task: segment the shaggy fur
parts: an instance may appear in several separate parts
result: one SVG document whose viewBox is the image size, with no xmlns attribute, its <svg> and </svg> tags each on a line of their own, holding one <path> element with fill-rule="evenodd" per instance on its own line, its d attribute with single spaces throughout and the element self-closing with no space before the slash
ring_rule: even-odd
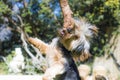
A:
<svg viewBox="0 0 120 80">
<path fill-rule="evenodd" d="M 91 56 L 89 52 L 90 46 L 90 42 L 89 42 L 92 38 L 95 33 L 95 36 L 97 32 L 97 28 L 93 25 L 92 25 L 84 20 L 82 18 L 81 20 L 77 20 L 73 21 L 75 22 L 75 24 L 73 28 L 66 27 L 68 28 L 63 28 L 58 31 L 58 36 L 60 36 L 54 39 L 53 40 L 51 44 L 47 44 L 40 40 L 36 38 L 29 38 L 28 41 L 39 49 L 41 53 L 42 53 L 47 56 L 49 67 L 46 71 L 44 77 L 43 75 L 43 80 L 51 80 L 56 77 L 56 75 L 64 74 L 65 72 L 69 71 L 69 67 L 71 67 L 75 66 L 73 61 L 70 57 L 71 53 L 75 60 L 81 59 L 79 60 L 83 61 L 87 59 Z M 75 71 L 76 74 L 74 75 L 78 75 L 78 71 L 74 69 L 72 70 Z M 72 78 L 68 80 L 80 80 L 80 78 L 72 79 Z M 63 51 L 65 50 L 68 51 L 66 56 L 65 55 L 66 53 Z M 73 72 L 71 77 L 74 76 Z M 70 66 L 70 64 L 73 64 L 73 66 Z M 64 79 L 67 80 L 69 79 Z M 63 50 L 61 49 L 65 49 Z"/>
<path fill-rule="evenodd" d="M 46 48 L 39 48 L 44 50 L 40 50 L 42 51 L 46 51 L 44 54 L 46 53 L 47 60 L 49 65 L 49 67 L 45 72 L 44 77 L 43 75 L 43 80 L 54 80 L 52 79 L 59 80 L 80 80 L 79 74 L 76 66 L 71 56 L 69 51 L 60 44 L 62 43 L 59 43 L 59 39 L 57 38 L 53 39 L 52 43 L 51 44 L 47 46 L 47 43 L 45 46 L 43 42 L 43 45 L 41 41 L 42 40 L 40 40 L 36 38 L 29 38 L 30 42 L 34 43 L 35 40 L 35 43 L 38 43 L 33 45 L 42 44 L 38 47 L 43 46 Z"/>
<path fill-rule="evenodd" d="M 83 64 L 78 67 L 78 68 L 81 79 L 82 80 L 89 80 L 88 77 L 90 73 L 90 67 L 87 65 L 83 65 Z"/>
<path fill-rule="evenodd" d="M 75 24 L 73 28 L 68 28 L 70 27 L 66 28 L 63 28 L 60 32 L 59 30 L 60 41 L 64 46 L 65 48 L 72 52 L 72 55 L 75 61 L 76 60 L 84 61 L 90 57 L 91 57 L 91 54 L 89 52 L 90 46 L 90 42 L 94 35 L 95 36 L 96 36 L 98 32 L 98 28 L 96 26 L 89 23 L 84 19 L 79 19 L 81 20 L 74 20 Z"/>
</svg>

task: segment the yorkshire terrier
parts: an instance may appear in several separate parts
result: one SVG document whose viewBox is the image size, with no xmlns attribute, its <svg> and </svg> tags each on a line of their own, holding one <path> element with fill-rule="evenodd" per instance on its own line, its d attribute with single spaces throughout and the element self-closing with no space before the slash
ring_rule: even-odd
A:
<svg viewBox="0 0 120 80">
<path fill-rule="evenodd" d="M 51 44 L 44 43 L 44 42 L 39 39 L 35 38 L 28 38 L 28 41 L 32 44 L 39 49 L 42 54 L 46 55 L 46 56 L 48 60 L 49 67 L 45 72 L 44 77 L 43 75 L 43 80 L 53 80 L 58 75 L 65 74 L 63 75 L 62 75 L 62 79 L 61 79 L 61 75 L 59 79 L 61 80 L 81 80 L 79 76 L 79 74 L 77 68 L 72 58 L 73 57 L 74 59 L 74 60 L 78 60 L 83 61 L 89 58 L 92 55 L 89 53 L 90 45 L 90 41 L 94 35 L 97 35 L 98 30 L 96 26 L 89 23 L 85 20 L 83 19 L 79 19 L 81 20 L 74 20 L 74 27 L 69 27 L 63 28 L 59 30 L 58 31 L 58 37 L 52 40 Z M 70 56 L 72 55 L 72 57 Z"/>
</svg>

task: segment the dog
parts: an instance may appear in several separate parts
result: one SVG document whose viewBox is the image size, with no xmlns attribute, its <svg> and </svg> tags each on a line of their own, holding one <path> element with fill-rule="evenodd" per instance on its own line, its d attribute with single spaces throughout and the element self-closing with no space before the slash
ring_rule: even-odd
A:
<svg viewBox="0 0 120 80">
<path fill-rule="evenodd" d="M 49 45 L 42 42 L 40 42 L 42 41 L 36 38 L 29 38 L 29 41 L 35 45 L 40 44 L 42 44 L 38 46 L 41 47 L 41 46 L 45 48 L 39 48 L 41 52 L 42 50 L 42 52 L 47 51 L 44 53 L 43 54 L 47 53 L 46 54 L 46 56 L 48 63 L 49 67 L 45 72 L 44 77 L 43 75 L 43 80 L 54 80 L 52 79 L 59 80 L 81 80 L 79 76 L 79 74 L 76 66 L 73 59 L 72 58 L 70 54 L 70 51 L 69 51 L 64 47 L 63 46 L 58 40 L 60 39 L 58 38 L 53 39 L 51 44 Z"/>
<path fill-rule="evenodd" d="M 93 37 L 93 36 L 97 34 L 98 30 L 98 28 L 96 26 L 89 23 L 84 19 L 80 19 L 78 20 L 74 20 L 74 27 L 69 27 L 63 28 L 58 30 L 58 37 L 54 38 L 50 44 L 45 43 L 41 40 L 37 38 L 28 38 L 28 41 L 40 50 L 40 51 L 44 56 L 45 54 L 48 60 L 48 65 L 49 65 L 48 69 L 45 72 L 44 77 L 43 75 L 43 80 L 52 80 L 58 75 L 65 74 L 66 72 L 66 76 L 64 76 L 64 79 L 60 79 L 60 76 L 59 79 L 62 80 L 81 80 L 79 76 L 79 74 L 76 66 L 74 62 L 75 59 L 76 61 L 77 60 L 83 61 L 87 59 L 92 55 L 89 53 L 90 45 L 90 41 Z M 66 79 L 67 74 L 69 74 L 69 77 L 73 77 L 75 79 L 67 79 L 68 77 Z M 74 59 L 74 60 L 73 61 L 72 56 Z M 71 72 L 72 74 L 69 73 Z M 71 65 L 72 64 L 74 65 Z"/>
</svg>

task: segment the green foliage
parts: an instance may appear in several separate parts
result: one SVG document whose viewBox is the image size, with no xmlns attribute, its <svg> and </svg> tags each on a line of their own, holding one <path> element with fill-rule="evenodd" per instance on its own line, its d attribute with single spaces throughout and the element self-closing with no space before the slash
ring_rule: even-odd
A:
<svg viewBox="0 0 120 80">
<path fill-rule="evenodd" d="M 12 59 L 14 55 L 15 57 L 15 51 L 11 51 L 11 55 L 10 53 L 7 57 L 4 58 L 6 58 L 6 62 L 5 61 L 1 62 L 0 63 L 0 75 L 4 75 L 9 73 L 8 70 L 9 69 L 7 64 L 5 63 L 8 63 L 9 65 L 9 63 Z"/>
<path fill-rule="evenodd" d="M 70 0 L 70 4 L 73 10 L 74 14 L 74 16 L 82 16 L 86 17 L 89 21 L 95 24 L 101 28 L 108 26 L 115 26 L 119 23 L 119 19 L 117 18 L 120 18 L 120 4 L 119 0 L 83 0 L 85 1 L 81 0 L 73 0 L 75 1 Z"/>
<path fill-rule="evenodd" d="M 96 36 L 96 38 L 93 42 L 91 46 L 91 52 L 93 55 L 100 56 L 104 54 L 106 49 L 110 50 L 110 46 L 109 41 L 112 35 L 112 34 L 117 32 L 118 31 L 113 28 L 119 28 L 117 27 L 120 23 L 120 1 L 118 0 L 69 0 L 69 3 L 73 12 L 74 17 L 85 17 L 89 21 L 94 24 L 99 28 L 99 33 L 97 38 Z M 112 25 L 112 30 L 109 30 L 111 29 L 107 27 L 111 27 Z"/>
<path fill-rule="evenodd" d="M 2 1 L 0 1 L 0 16 L 1 14 L 5 14 L 9 12 L 10 12 L 10 10 L 8 6 L 9 5 L 7 5 Z"/>
<path fill-rule="evenodd" d="M 55 1 L 45 0 L 44 0 L 41 2 L 39 4 L 37 0 L 35 1 L 30 1 L 30 5 L 29 3 L 27 7 L 22 9 L 21 12 L 21 14 L 20 14 L 24 21 L 25 27 L 24 27 L 26 32 L 30 33 L 29 34 L 29 35 L 38 37 L 45 41 L 49 42 L 55 35 L 56 37 L 56 30 L 59 26 L 60 28 L 60 25 L 55 23 L 59 23 L 58 20 L 60 19 L 55 19 L 58 17 L 53 13 L 54 7 L 52 8 L 49 6 L 53 5 L 51 6 L 55 5 L 52 3 Z M 35 3 L 36 4 L 38 9 L 38 11 L 36 12 L 32 12 L 32 7 Z"/>
<path fill-rule="evenodd" d="M 13 51 L 15 50 L 11 51 L 11 52 L 6 58 L 8 64 L 11 60 L 12 60 L 15 55 L 15 51 Z"/>
<path fill-rule="evenodd" d="M 8 68 L 4 62 L 0 62 L 0 75 L 3 75 L 8 74 Z"/>
<path fill-rule="evenodd" d="M 28 23 L 26 24 L 25 25 L 25 29 L 24 27 L 25 31 L 25 32 L 30 33 L 32 33 L 30 24 Z"/>
<path fill-rule="evenodd" d="M 0 16 L 0 21 L 2 24 L 4 17 L 2 16 L 9 15 L 11 14 L 11 9 L 7 6 L 9 5 L 7 5 L 2 1 L 0 1 L 0 14 L 1 18 Z"/>
</svg>

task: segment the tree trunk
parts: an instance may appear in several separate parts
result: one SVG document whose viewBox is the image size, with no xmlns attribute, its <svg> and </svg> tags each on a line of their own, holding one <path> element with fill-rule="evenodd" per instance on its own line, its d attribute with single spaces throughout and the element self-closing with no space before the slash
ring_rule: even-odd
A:
<svg viewBox="0 0 120 80">
<path fill-rule="evenodd" d="M 120 33 L 115 33 L 117 34 L 114 34 L 111 38 L 109 42 L 110 48 L 105 50 L 105 55 L 101 57 L 96 57 L 94 61 L 93 66 L 96 66 L 101 65 L 99 66 L 104 66 L 108 72 L 108 74 L 109 80 L 120 80 Z M 120 27 L 119 26 L 117 30 L 120 31 Z M 112 56 L 109 55 L 113 54 L 112 55 Z"/>
<path fill-rule="evenodd" d="M 60 5 L 62 10 L 64 21 L 63 27 L 66 28 L 67 27 L 72 28 L 74 25 L 74 19 L 72 17 L 73 12 L 72 12 L 68 3 L 68 0 L 60 0 Z"/>
</svg>

